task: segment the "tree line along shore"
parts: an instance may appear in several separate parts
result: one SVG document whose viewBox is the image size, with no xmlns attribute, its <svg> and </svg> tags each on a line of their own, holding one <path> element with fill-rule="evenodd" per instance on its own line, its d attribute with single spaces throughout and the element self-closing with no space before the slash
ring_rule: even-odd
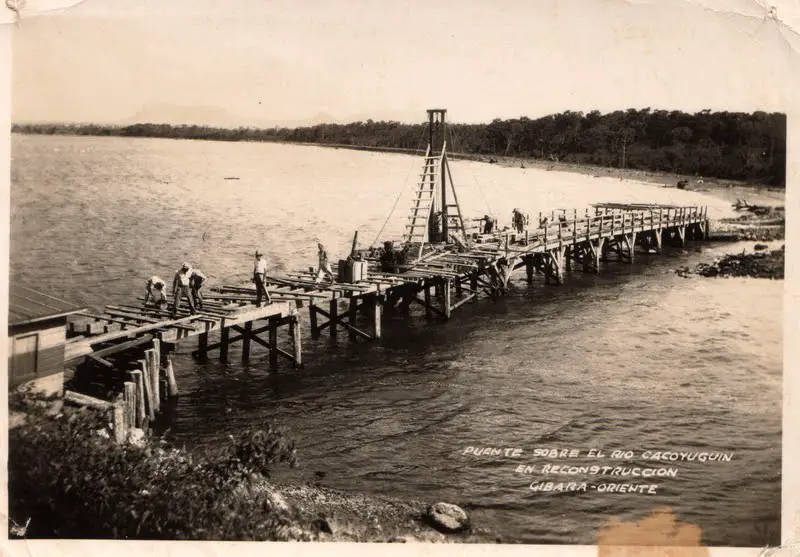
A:
<svg viewBox="0 0 800 557">
<path fill-rule="evenodd" d="M 679 111 L 653 110 L 648 108 L 613 112 L 605 114 L 595 111 L 587 113 L 568 111 L 539 118 L 496 119 L 487 124 L 450 124 L 449 150 L 464 156 L 495 162 L 498 157 L 512 157 L 550 162 L 669 173 L 682 175 L 755 182 L 785 188 L 786 146 L 786 114 L 758 112 L 751 113 L 702 111 L 692 114 Z M 225 141 L 251 141 L 300 143 L 394 152 L 418 153 L 424 140 L 425 124 L 406 124 L 394 121 L 368 121 L 343 124 L 328 124 L 291 128 L 278 127 L 266 128 L 241 127 L 235 128 L 147 123 L 124 126 L 57 123 L 13 124 L 12 131 L 17 133 L 168 138 Z"/>
</svg>

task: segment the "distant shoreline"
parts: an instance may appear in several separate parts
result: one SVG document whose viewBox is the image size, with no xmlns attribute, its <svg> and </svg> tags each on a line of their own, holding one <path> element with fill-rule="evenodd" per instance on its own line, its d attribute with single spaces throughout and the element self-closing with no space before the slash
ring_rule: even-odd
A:
<svg viewBox="0 0 800 557">
<path fill-rule="evenodd" d="M 517 167 L 534 168 L 549 171 L 567 172 L 598 177 L 608 177 L 657 183 L 667 186 L 675 186 L 680 179 L 690 181 L 690 191 L 697 191 L 700 183 L 711 189 L 715 189 L 720 187 L 773 192 L 779 195 L 781 201 L 786 189 L 752 182 L 712 177 L 692 176 L 660 171 L 623 168 L 566 162 L 547 161 L 530 157 L 494 155 L 452 152 L 448 154 L 452 160 L 465 160 L 508 167 Z M 267 139 L 251 140 L 246 139 L 228 140 L 215 138 L 209 139 L 188 138 L 202 141 L 271 143 L 337 149 L 418 156 L 424 155 L 424 150 L 394 147 L 291 141 L 276 139 Z M 182 140 L 187 138 L 159 136 L 132 136 L 110 133 L 80 133 L 76 131 L 62 130 L 51 133 L 36 131 L 16 130 L 11 132 L 20 135 L 43 135 L 113 137 L 134 137 L 172 139 Z"/>
<path fill-rule="evenodd" d="M 619 110 L 603 114 L 596 110 L 588 113 L 568 111 L 532 119 L 526 117 L 471 124 L 452 122 L 448 125 L 446 138 L 454 159 L 481 161 L 490 163 L 535 165 L 542 168 L 596 174 L 599 168 L 612 168 L 627 174 L 629 168 L 636 174 L 680 175 L 685 177 L 714 176 L 721 180 L 768 184 L 785 189 L 786 151 L 786 116 L 782 113 L 699 112 L 694 114 L 679 111 L 653 110 Z M 270 142 L 400 154 L 420 154 L 427 134 L 427 124 L 369 120 L 343 124 L 319 124 L 300 127 L 217 127 L 205 125 L 142 123 L 123 125 L 81 123 L 14 123 L 11 132 L 30 134 L 141 137 L 237 142 Z"/>
</svg>

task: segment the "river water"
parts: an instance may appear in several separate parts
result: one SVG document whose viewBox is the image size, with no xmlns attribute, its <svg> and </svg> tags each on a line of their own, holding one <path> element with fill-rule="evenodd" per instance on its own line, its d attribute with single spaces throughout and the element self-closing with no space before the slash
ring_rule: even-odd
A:
<svg viewBox="0 0 800 557">
<path fill-rule="evenodd" d="M 312 480 L 323 471 L 322 484 L 349 491 L 461 503 L 476 522 L 510 542 L 595 544 L 594 532 L 610 519 L 639 520 L 657 507 L 670 507 L 679 520 L 699 525 L 706 545 L 777 545 L 780 519 L 782 366 L 782 280 L 680 278 L 670 270 L 751 246 L 695 244 L 660 255 L 639 256 L 635 265 L 609 263 L 598 276 L 572 271 L 563 286 L 526 285 L 523 271 L 504 300 L 462 305 L 447 323 L 428 323 L 418 314 L 386 320 L 381 342 L 349 344 L 345 335 L 304 340 L 305 369 L 268 373 L 266 354 L 257 347 L 248 365 L 238 361 L 235 347 L 226 366 L 214 360 L 197 364 L 184 346 L 174 362 L 181 395 L 169 415 L 170 437 L 190 447 L 212 444 L 245 427 L 268 423 L 284 428 L 297 443 L 300 469 L 278 474 L 278 480 Z M 184 259 L 203 270 L 214 284 L 247 280 L 256 247 L 266 252 L 272 272 L 286 271 L 313 265 L 317 240 L 327 244 L 334 258 L 348 251 L 355 229 L 363 245 L 373 242 L 401 192 L 400 200 L 380 239 L 400 236 L 420 159 L 405 156 L 300 146 L 117 138 L 13 136 L 11 210 L 11 278 L 76 303 L 98 308 L 141 295 L 145 278 L 155 273 L 168 280 Z M 556 208 L 580 208 L 597 201 L 671 202 L 708 205 L 711 217 L 729 213 L 729 203 L 700 194 L 612 179 L 457 161 L 451 167 L 467 218 L 493 212 L 506 224 L 516 205 L 533 215 Z M 675 477 L 544 474 L 544 464 L 670 468 Z M 728 461 L 661 461 L 643 458 L 643 451 L 726 453 Z M 533 491 L 530 486 L 545 482 L 587 482 L 587 491 Z M 610 483 L 658 485 L 655 493 L 608 493 Z M 469 447 L 521 449 L 521 456 L 464 454 Z M 578 458 L 534 457 L 534 449 L 579 449 Z M 610 458 L 613 450 L 634 452 L 631 460 Z M 587 458 L 588 449 L 601 449 L 606 458 Z M 532 473 L 517 472 L 518 465 L 536 466 Z"/>
</svg>

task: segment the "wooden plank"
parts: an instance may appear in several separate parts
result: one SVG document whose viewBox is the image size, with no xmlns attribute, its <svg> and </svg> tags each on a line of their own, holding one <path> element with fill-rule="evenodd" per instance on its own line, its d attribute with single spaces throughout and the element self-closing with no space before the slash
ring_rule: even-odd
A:
<svg viewBox="0 0 800 557">
<path fill-rule="evenodd" d="M 477 296 L 477 293 L 470 293 L 464 298 L 454 303 L 451 307 L 451 311 L 459 307 L 469 301 L 473 299 Z"/>
<path fill-rule="evenodd" d="M 151 324 L 123 331 L 119 331 L 95 336 L 72 343 L 67 347 L 64 360 L 69 361 L 92 351 L 91 346 L 119 339 L 131 337 L 143 333 L 169 327 L 174 324 L 185 323 L 196 320 L 197 316 L 190 316 L 173 320 L 160 322 L 155 324 Z"/>
<path fill-rule="evenodd" d="M 137 311 L 143 311 L 149 317 L 146 312 L 151 312 L 153 317 L 162 316 L 168 316 L 172 315 L 169 311 L 161 310 L 154 308 L 143 309 L 135 306 L 121 304 L 117 307 Z M 214 323 L 218 323 L 221 318 L 219 317 L 214 317 L 201 313 L 195 315 L 197 321 Z M 170 327 L 181 328 L 189 330 L 194 330 L 194 328 L 185 324 L 182 326 L 177 326 L 173 325 Z M 180 313 L 181 317 L 191 317 L 188 311 L 181 311 Z M 160 319 L 157 321 L 163 323 L 165 319 Z M 228 317 L 227 313 L 224 317 Z"/>
<path fill-rule="evenodd" d="M 148 334 L 133 340 L 95 351 L 86 356 L 92 356 L 95 358 L 100 358 L 120 352 L 149 342 L 153 340 L 153 335 Z"/>
<path fill-rule="evenodd" d="M 98 320 L 102 320 L 110 323 L 114 323 L 119 324 L 125 326 L 134 326 L 138 324 L 129 320 L 118 319 L 112 316 L 99 315 L 91 313 L 85 312 L 75 313 L 74 315 L 91 318 Z"/>
<path fill-rule="evenodd" d="M 65 401 L 78 405 L 100 410 L 111 410 L 114 405 L 110 402 L 72 391 L 66 390 L 63 397 Z"/>
<path fill-rule="evenodd" d="M 110 362 L 95 354 L 90 354 L 86 357 L 94 362 L 105 367 L 109 369 L 114 369 L 114 364 Z"/>
<path fill-rule="evenodd" d="M 106 306 L 104 311 L 108 314 L 115 317 L 120 317 L 132 320 L 149 323 L 156 323 L 164 320 L 138 313 L 135 313 L 131 311 L 127 311 L 117 306 Z M 175 325 L 176 328 L 183 328 L 193 330 L 192 326 L 182 325 Z"/>
</svg>

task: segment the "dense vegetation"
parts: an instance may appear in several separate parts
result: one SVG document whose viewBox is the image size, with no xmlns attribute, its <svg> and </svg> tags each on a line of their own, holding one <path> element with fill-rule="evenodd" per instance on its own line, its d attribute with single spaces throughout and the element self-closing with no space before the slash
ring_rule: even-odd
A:
<svg viewBox="0 0 800 557">
<path fill-rule="evenodd" d="M 240 490 L 250 482 L 268 476 L 270 467 L 279 462 L 294 463 L 294 446 L 272 429 L 243 433 L 209 453 L 197 456 L 161 443 L 142 447 L 117 445 L 107 436 L 96 433 L 107 429 L 107 420 L 93 411 L 66 409 L 60 418 L 40 418 L 27 425 L 10 431 L 9 478 L 9 516 L 23 524 L 30 518 L 26 536 L 34 538 L 120 538 L 193 540 L 284 540 L 296 522 L 294 517 L 277 511 L 268 495 L 241 495 Z"/>
<path fill-rule="evenodd" d="M 450 150 L 474 155 L 520 157 L 562 162 L 656 171 L 730 179 L 758 181 L 785 187 L 786 145 L 786 115 L 777 113 L 744 113 L 703 111 L 693 114 L 676 111 L 631 109 L 604 114 L 594 111 L 587 114 L 569 111 L 536 119 L 495 120 L 488 124 L 451 124 Z M 95 125 L 29 124 L 14 125 L 14 131 L 28 133 L 133 136 L 240 141 L 279 141 L 367 147 L 383 149 L 419 149 L 426 125 L 368 121 L 347 124 L 321 124 L 309 127 L 257 129 L 251 128 L 225 129 L 200 126 L 174 126 L 163 124 L 139 124 L 123 127 L 112 127 Z"/>
</svg>

